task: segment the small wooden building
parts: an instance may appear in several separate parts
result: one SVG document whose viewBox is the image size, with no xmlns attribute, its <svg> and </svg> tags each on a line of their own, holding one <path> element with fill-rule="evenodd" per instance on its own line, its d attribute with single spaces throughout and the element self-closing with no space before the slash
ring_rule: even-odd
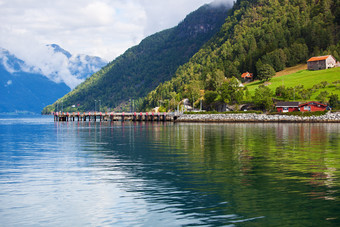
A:
<svg viewBox="0 0 340 227">
<path fill-rule="evenodd" d="M 314 57 L 310 58 L 307 62 L 308 70 L 319 70 L 331 68 L 335 67 L 336 63 L 336 59 L 333 56 L 329 55 L 325 55 L 327 56 L 322 56 Z"/>
<path fill-rule="evenodd" d="M 309 102 L 299 105 L 300 111 L 303 112 L 308 112 L 321 111 L 325 111 L 327 109 L 327 105 L 314 101 L 310 101 L 312 102 Z"/>
<path fill-rule="evenodd" d="M 290 112 L 299 111 L 299 102 L 277 102 L 276 105 L 277 112 Z"/>
<path fill-rule="evenodd" d="M 244 73 L 241 75 L 241 78 L 245 81 L 252 81 L 253 79 L 253 74 L 248 72 Z"/>
</svg>

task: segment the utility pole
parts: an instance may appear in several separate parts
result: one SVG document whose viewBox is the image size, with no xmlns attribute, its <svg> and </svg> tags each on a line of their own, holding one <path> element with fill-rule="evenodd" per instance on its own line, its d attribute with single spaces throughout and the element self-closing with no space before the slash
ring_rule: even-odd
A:
<svg viewBox="0 0 340 227">
<path fill-rule="evenodd" d="M 132 112 L 136 111 L 133 109 L 135 109 L 134 106 L 134 99 L 132 99 Z"/>
<path fill-rule="evenodd" d="M 129 101 L 130 105 L 130 111 L 132 114 L 132 99 L 130 97 Z"/>
<path fill-rule="evenodd" d="M 95 102 L 95 107 L 94 112 L 96 112 L 96 101 L 98 100 L 94 100 Z"/>
</svg>

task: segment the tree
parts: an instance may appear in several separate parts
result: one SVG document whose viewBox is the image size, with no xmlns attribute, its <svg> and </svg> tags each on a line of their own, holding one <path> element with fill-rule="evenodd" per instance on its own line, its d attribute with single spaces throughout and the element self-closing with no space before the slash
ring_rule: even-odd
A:
<svg viewBox="0 0 340 227">
<path fill-rule="evenodd" d="M 327 91 L 324 91 L 320 92 L 320 93 L 316 98 L 317 100 L 323 103 L 325 103 L 327 100 L 327 98 L 329 94 Z"/>
<path fill-rule="evenodd" d="M 273 67 L 275 71 L 280 71 L 284 69 L 286 65 L 287 59 L 285 52 L 281 49 L 277 49 L 277 50 L 271 52 L 267 54 L 262 57 L 262 63 L 268 64 L 272 66 Z"/>
<path fill-rule="evenodd" d="M 340 105 L 339 98 L 337 94 L 333 94 L 329 96 L 329 104 L 333 109 L 337 109 Z"/>
<path fill-rule="evenodd" d="M 288 54 L 289 56 L 289 59 L 287 56 L 287 66 L 293 66 L 297 64 L 305 61 L 308 55 L 308 48 L 306 44 L 293 43 L 285 52 L 290 52 L 289 53 L 286 53 L 286 55 Z"/>
<path fill-rule="evenodd" d="M 225 79 L 224 71 L 223 73 L 221 70 L 218 70 L 215 72 L 211 74 L 213 75 L 207 74 L 205 84 L 205 89 L 207 90 L 211 90 L 213 91 L 218 89 L 221 85 Z"/>
<path fill-rule="evenodd" d="M 221 97 L 221 101 L 230 104 L 238 104 L 242 102 L 244 94 L 243 89 L 243 87 L 240 87 L 240 81 L 234 77 L 230 78 L 232 79 L 229 79 L 222 84 L 219 90 L 220 95 Z"/>
<path fill-rule="evenodd" d="M 267 87 L 263 85 L 261 85 L 257 88 L 256 88 L 254 96 L 253 95 L 252 100 L 256 107 L 257 107 L 263 110 L 268 110 L 272 109 L 273 105 L 272 96 L 272 91 Z"/>
<path fill-rule="evenodd" d="M 257 74 L 258 78 L 262 81 L 268 81 L 275 75 L 275 71 L 273 67 L 271 65 L 267 64 L 263 64 L 259 61 L 256 65 L 257 70 Z"/>
<path fill-rule="evenodd" d="M 189 99 L 191 103 L 195 101 L 199 98 L 200 98 L 200 82 L 198 80 L 194 80 L 196 81 L 193 81 L 189 84 L 185 85 L 185 89 L 184 96 L 185 97 Z"/>
<path fill-rule="evenodd" d="M 285 98 L 286 96 L 286 89 L 284 85 L 280 85 L 282 86 L 277 87 L 275 93 L 276 96 Z"/>
<path fill-rule="evenodd" d="M 208 105 L 209 109 L 211 109 L 212 104 L 215 102 L 217 97 L 218 97 L 218 93 L 215 91 L 206 91 L 204 95 L 205 104 Z"/>
</svg>

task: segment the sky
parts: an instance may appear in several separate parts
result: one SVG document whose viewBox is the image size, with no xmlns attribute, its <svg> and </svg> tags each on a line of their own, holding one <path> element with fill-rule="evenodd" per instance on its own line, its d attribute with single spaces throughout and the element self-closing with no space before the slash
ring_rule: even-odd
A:
<svg viewBox="0 0 340 227">
<path fill-rule="evenodd" d="M 19 49 L 30 48 L 30 46 L 36 46 L 55 43 L 72 53 L 92 55 L 101 57 L 110 62 L 130 47 L 138 44 L 143 38 L 154 33 L 177 25 L 186 15 L 195 10 L 204 4 L 212 2 L 214 0 L 56 0 L 0 0 L 0 46 L 13 52 L 20 52 Z M 225 0 L 227 3 L 231 0 Z"/>
<path fill-rule="evenodd" d="M 210 3 L 214 0 L 0 0 L 0 47 L 8 50 L 19 58 L 32 65 L 36 64 L 38 68 L 50 63 L 46 62 L 52 53 L 45 44 L 57 44 L 73 54 L 83 54 L 100 57 L 110 62 L 123 53 L 129 48 L 138 44 L 144 38 L 159 31 L 176 26 L 181 21 L 190 13 L 206 3 Z M 224 3 L 234 2 L 231 0 L 215 0 Z M 37 65 L 37 59 L 41 62 Z"/>
</svg>

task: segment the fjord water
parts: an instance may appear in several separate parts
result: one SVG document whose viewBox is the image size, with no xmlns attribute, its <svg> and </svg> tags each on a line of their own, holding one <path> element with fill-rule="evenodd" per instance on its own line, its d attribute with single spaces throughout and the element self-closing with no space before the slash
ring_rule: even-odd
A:
<svg viewBox="0 0 340 227">
<path fill-rule="evenodd" d="M 48 117 L 24 118 L 7 118 L 0 118 L 0 226 L 200 226 L 335 226 L 340 224 L 340 124 L 199 124 L 96 122 L 53 122 L 53 118 Z"/>
</svg>

